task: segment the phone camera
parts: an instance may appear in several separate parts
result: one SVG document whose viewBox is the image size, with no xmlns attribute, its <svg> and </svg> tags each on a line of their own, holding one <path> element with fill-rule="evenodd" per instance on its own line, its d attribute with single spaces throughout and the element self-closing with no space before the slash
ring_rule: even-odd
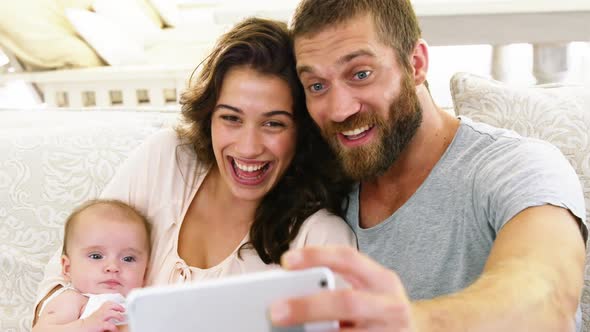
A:
<svg viewBox="0 0 590 332">
<path fill-rule="evenodd" d="M 326 288 L 328 284 L 327 280 L 323 279 L 321 279 L 319 283 L 320 287 L 322 288 Z"/>
</svg>

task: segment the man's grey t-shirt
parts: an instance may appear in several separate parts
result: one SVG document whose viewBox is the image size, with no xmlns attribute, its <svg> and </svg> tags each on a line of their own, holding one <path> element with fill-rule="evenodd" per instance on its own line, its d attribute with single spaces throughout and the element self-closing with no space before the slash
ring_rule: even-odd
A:
<svg viewBox="0 0 590 332">
<path fill-rule="evenodd" d="M 558 149 L 546 142 L 519 136 L 513 132 L 474 122 L 467 118 L 461 118 L 461 123 L 453 141 L 424 182 L 404 205 L 383 222 L 371 228 L 363 229 L 359 227 L 359 186 L 350 194 L 347 221 L 356 233 L 360 250 L 399 275 L 411 299 L 427 299 L 461 290 L 473 282 L 481 273 L 497 234 L 503 225 L 525 208 L 549 204 L 566 208 L 585 223 L 585 208 L 581 185 L 574 170 Z M 584 235 L 588 232 L 583 225 Z"/>
</svg>

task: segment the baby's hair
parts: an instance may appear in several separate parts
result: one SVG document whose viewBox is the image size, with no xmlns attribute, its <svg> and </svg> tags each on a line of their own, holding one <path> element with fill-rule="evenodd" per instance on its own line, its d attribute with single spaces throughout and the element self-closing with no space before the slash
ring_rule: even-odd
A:
<svg viewBox="0 0 590 332">
<path fill-rule="evenodd" d="M 129 219 L 137 220 L 141 222 L 145 228 L 148 242 L 148 251 L 151 251 L 151 225 L 143 214 L 129 205 L 119 200 L 109 199 L 96 199 L 92 200 L 89 200 L 78 207 L 70 214 L 65 223 L 64 230 L 64 235 L 62 251 L 62 255 L 67 255 L 67 245 L 73 226 L 79 218 L 78 218 L 81 213 L 90 208 L 95 206 L 102 205 L 117 209 L 120 212 L 124 213 L 125 215 Z"/>
</svg>

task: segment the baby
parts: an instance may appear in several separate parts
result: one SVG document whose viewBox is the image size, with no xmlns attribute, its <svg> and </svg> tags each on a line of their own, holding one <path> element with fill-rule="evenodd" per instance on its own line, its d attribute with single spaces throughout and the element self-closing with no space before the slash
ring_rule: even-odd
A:
<svg viewBox="0 0 590 332">
<path fill-rule="evenodd" d="M 106 331 L 120 331 L 126 328 L 119 325 L 125 321 L 123 302 L 125 297 L 131 289 L 143 286 L 150 252 L 150 226 L 145 217 L 125 203 L 114 200 L 94 200 L 86 203 L 74 211 L 67 220 L 65 226 L 63 252 L 61 260 L 62 272 L 69 285 L 62 287 L 45 301 L 39 312 L 39 318 L 32 332 L 53 331 L 101 332 Z"/>
</svg>

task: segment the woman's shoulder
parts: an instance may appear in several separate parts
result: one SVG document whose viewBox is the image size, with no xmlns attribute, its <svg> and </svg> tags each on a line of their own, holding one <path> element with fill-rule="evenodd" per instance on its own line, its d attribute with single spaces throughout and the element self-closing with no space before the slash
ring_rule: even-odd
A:
<svg viewBox="0 0 590 332">
<path fill-rule="evenodd" d="M 194 150 L 190 144 L 187 144 L 186 140 L 180 138 L 176 130 L 172 128 L 166 128 L 157 131 L 146 138 L 137 152 L 141 158 L 159 162 L 160 163 L 167 163 L 171 165 L 175 165 L 180 162 L 190 161 L 196 158 Z"/>
<path fill-rule="evenodd" d="M 295 248 L 312 245 L 322 245 L 335 244 L 356 246 L 356 238 L 352 230 L 344 220 L 338 216 L 324 209 L 320 209 L 306 219 L 303 223 L 296 238 L 292 243 L 291 248 Z"/>
<path fill-rule="evenodd" d="M 144 142 L 144 146 L 151 150 L 160 150 L 164 148 L 168 149 L 172 146 L 173 147 L 180 145 L 182 143 L 176 131 L 172 128 L 165 128 L 159 130 L 147 137 Z"/>
</svg>

